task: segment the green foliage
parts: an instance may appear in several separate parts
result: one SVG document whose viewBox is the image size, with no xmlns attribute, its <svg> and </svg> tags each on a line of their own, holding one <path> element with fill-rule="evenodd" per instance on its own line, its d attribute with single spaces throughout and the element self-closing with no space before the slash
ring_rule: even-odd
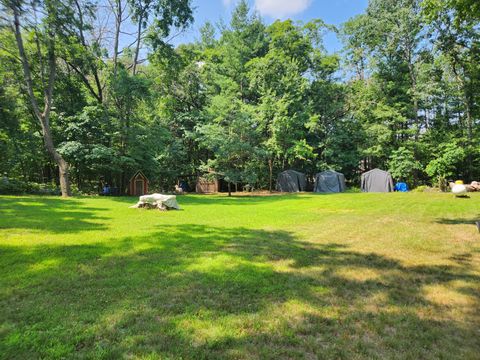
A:
<svg viewBox="0 0 480 360">
<path fill-rule="evenodd" d="M 43 71 L 50 38 L 46 28 L 57 30 L 54 46 L 58 62 L 50 122 L 54 143 L 69 163 L 73 181 L 80 190 L 92 192 L 104 181 L 125 191 L 129 175 L 140 168 L 149 176 L 154 188 L 169 191 L 180 179 L 194 184 L 196 177 L 209 174 L 249 189 L 268 189 L 278 173 L 292 167 L 311 175 L 328 168 L 343 172 L 353 185 L 358 184 L 361 169 L 377 167 L 389 168 L 394 177 L 415 184 L 424 184 L 455 175 L 468 181 L 480 178 L 479 120 L 480 116 L 480 34 L 475 2 L 468 0 L 370 0 L 366 12 L 348 20 L 339 30 L 317 18 L 305 24 L 287 19 L 267 25 L 245 0 L 239 1 L 232 14 L 230 23 L 217 26 L 208 23 L 201 29 L 198 41 L 173 47 L 167 41 L 174 29 L 183 30 L 192 23 L 192 8 L 189 0 L 148 0 L 123 2 L 141 36 L 139 41 L 119 50 L 117 62 L 109 58 L 110 46 L 95 35 L 103 32 L 94 25 L 102 22 L 99 5 L 88 0 L 61 2 L 51 0 L 37 4 L 50 15 L 25 24 L 25 47 L 34 76 L 34 96 L 41 102 L 48 74 Z M 30 182 L 56 182 L 56 166 L 43 151 L 42 129 L 32 116 L 31 104 L 25 98 L 21 65 L 18 61 L 15 39 L 8 26 L 1 26 L 0 33 L 0 150 L 0 174 Z M 323 35 L 334 31 L 344 42 L 343 52 L 328 54 L 323 44 Z M 462 149 L 463 155 L 452 150 L 455 146 Z M 144 48 L 144 38 L 150 47 Z"/>
<path fill-rule="evenodd" d="M 453 13 L 455 26 L 459 27 L 464 26 L 466 22 L 476 21 L 480 21 L 480 3 L 475 0 L 424 0 L 422 4 L 425 16 L 428 20 L 433 21 L 439 17 L 444 12 L 448 12 Z"/>
<path fill-rule="evenodd" d="M 0 194 L 9 195 L 20 195 L 24 194 L 43 195 L 60 195 L 60 191 L 59 187 L 54 184 L 42 183 L 29 182 L 16 179 L 9 179 L 5 177 L 0 178 Z"/>
<path fill-rule="evenodd" d="M 420 186 L 419 186 L 415 188 L 410 190 L 411 192 L 415 193 L 419 193 L 426 192 L 431 190 L 431 188 L 426 185 L 422 185 Z"/>
<path fill-rule="evenodd" d="M 140 21 L 143 29 L 151 16 L 153 18 L 149 27 L 148 36 L 149 43 L 156 49 L 161 48 L 166 45 L 165 39 L 170 35 L 172 28 L 183 29 L 189 26 L 193 21 L 193 13 L 191 4 L 191 0 L 145 0 L 139 1 L 129 0 L 130 6 L 136 22 Z"/>
<path fill-rule="evenodd" d="M 406 181 L 411 184 L 416 171 L 422 170 L 422 167 L 419 161 L 416 160 L 415 156 L 413 151 L 405 147 L 401 147 L 392 152 L 388 164 L 388 168 L 394 179 Z"/>
<path fill-rule="evenodd" d="M 440 188 L 444 188 L 444 183 L 447 178 L 456 175 L 458 167 L 461 164 L 465 157 L 465 151 L 456 141 L 439 145 L 435 152 L 435 158 L 428 163 L 425 170 L 429 176 L 437 180 Z"/>
</svg>

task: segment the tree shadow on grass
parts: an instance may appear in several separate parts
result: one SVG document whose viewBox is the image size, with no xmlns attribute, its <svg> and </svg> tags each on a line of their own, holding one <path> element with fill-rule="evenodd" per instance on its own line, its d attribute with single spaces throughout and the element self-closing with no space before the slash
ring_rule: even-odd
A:
<svg viewBox="0 0 480 360">
<path fill-rule="evenodd" d="M 476 217 L 468 218 L 453 218 L 455 219 L 447 218 L 440 218 L 435 221 L 440 224 L 453 225 L 475 225 L 477 221 L 480 221 L 480 215 L 479 213 Z"/>
<path fill-rule="evenodd" d="M 103 216 L 99 216 L 99 213 L 106 210 L 105 208 L 95 207 L 87 207 L 79 201 L 72 199 L 51 198 L 33 197 L 35 198 L 23 197 L 10 198 L 2 197 L 0 200 L 0 229 L 26 229 L 30 231 L 45 231 L 55 233 L 70 233 L 94 230 L 101 230 L 106 229 L 105 225 L 95 221 L 102 220 L 108 219 Z"/>
<path fill-rule="evenodd" d="M 473 257 L 472 253 L 466 252 L 462 253 L 455 254 L 449 257 L 449 259 L 459 264 L 460 265 L 470 264 L 472 262 L 473 258 Z"/>
<path fill-rule="evenodd" d="M 186 225 L 164 226 L 148 236 L 113 239 L 109 244 L 20 248 L 0 246 L 2 270 L 8 275 L 1 278 L 0 315 L 6 321 L 0 329 L 0 353 L 25 357 L 61 357 L 110 358 L 146 357 L 180 359 L 299 358 L 473 358 L 480 349 L 477 333 L 479 297 L 476 293 L 480 280 L 468 263 L 458 266 L 425 265 L 408 267 L 393 259 L 371 253 L 359 253 L 337 243 L 319 245 L 299 240 L 290 232 Z M 425 287 L 433 286 L 452 287 L 450 282 L 461 282 L 462 286 L 453 290 L 471 299 L 473 305 L 459 308 L 470 316 L 470 321 L 437 316 L 451 307 L 433 302 L 425 294 Z"/>
<path fill-rule="evenodd" d="M 185 197 L 186 203 L 193 205 L 207 205 L 211 204 L 220 205 L 251 205 L 272 204 L 297 199 L 307 199 L 312 197 L 311 193 L 281 193 L 283 194 L 261 195 L 233 195 L 229 197 L 227 194 L 222 194 L 215 196 L 205 196 Z"/>
<path fill-rule="evenodd" d="M 286 194 L 260 195 L 233 195 L 229 198 L 228 195 L 220 194 L 211 194 L 197 195 L 199 194 L 192 195 L 188 194 L 184 195 L 177 195 L 177 200 L 181 208 L 200 205 L 216 205 L 214 206 L 222 205 L 226 206 L 239 205 L 267 205 L 295 199 L 308 199 L 313 195 L 309 194 L 302 194 L 302 198 L 300 198 L 298 193 Z M 109 197 L 110 200 L 121 203 L 133 205 L 138 201 L 138 197 Z"/>
</svg>

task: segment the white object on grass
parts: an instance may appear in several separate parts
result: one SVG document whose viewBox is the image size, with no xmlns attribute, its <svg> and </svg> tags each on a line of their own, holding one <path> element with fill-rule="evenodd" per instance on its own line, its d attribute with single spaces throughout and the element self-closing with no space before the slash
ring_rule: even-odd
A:
<svg viewBox="0 0 480 360">
<path fill-rule="evenodd" d="M 467 189 L 465 185 L 459 184 L 457 184 L 453 186 L 451 191 L 452 191 L 453 194 L 457 196 L 462 196 L 467 194 Z"/>
<path fill-rule="evenodd" d="M 146 204 L 149 204 L 157 206 L 161 208 L 165 207 L 169 209 L 175 209 L 179 210 L 180 208 L 177 202 L 175 195 L 166 195 L 155 193 L 154 194 L 141 196 L 140 195 L 139 202 L 135 205 L 130 208 L 137 208 L 141 207 Z"/>
</svg>

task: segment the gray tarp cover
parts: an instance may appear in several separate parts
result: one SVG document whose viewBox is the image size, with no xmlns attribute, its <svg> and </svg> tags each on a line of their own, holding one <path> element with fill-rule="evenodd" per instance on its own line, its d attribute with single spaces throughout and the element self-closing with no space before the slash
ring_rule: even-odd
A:
<svg viewBox="0 0 480 360">
<path fill-rule="evenodd" d="M 361 175 L 361 190 L 364 192 L 390 192 L 394 191 L 393 179 L 390 173 L 379 169 L 374 169 Z"/>
<path fill-rule="evenodd" d="M 337 193 L 345 191 L 346 187 L 345 182 L 345 176 L 338 172 L 332 170 L 328 170 L 320 173 L 316 174 L 315 179 L 315 183 L 314 192 L 323 193 Z"/>
<path fill-rule="evenodd" d="M 278 175 L 277 182 L 277 190 L 283 192 L 296 192 L 305 191 L 307 182 L 305 174 L 292 170 L 286 170 Z"/>
</svg>

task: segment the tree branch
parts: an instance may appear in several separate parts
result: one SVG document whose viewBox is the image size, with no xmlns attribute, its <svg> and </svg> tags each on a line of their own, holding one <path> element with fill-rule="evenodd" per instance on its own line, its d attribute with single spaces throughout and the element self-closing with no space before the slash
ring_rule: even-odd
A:
<svg viewBox="0 0 480 360">
<path fill-rule="evenodd" d="M 35 115 L 41 122 L 43 128 L 42 114 L 35 96 L 33 88 L 33 84 L 30 67 L 26 54 L 24 46 L 23 39 L 21 32 L 20 17 L 19 9 L 14 5 L 12 8 L 14 15 L 14 28 L 15 36 L 23 69 L 27 90 L 33 110 Z"/>
</svg>

